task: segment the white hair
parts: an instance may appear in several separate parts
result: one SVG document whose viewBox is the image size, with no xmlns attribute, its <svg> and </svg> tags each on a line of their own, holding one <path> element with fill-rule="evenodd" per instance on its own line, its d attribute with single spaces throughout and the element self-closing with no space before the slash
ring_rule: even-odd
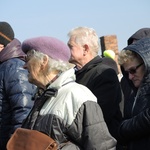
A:
<svg viewBox="0 0 150 150">
<path fill-rule="evenodd" d="M 68 37 L 74 37 L 75 39 L 76 44 L 78 44 L 82 46 L 85 44 L 87 44 L 90 48 L 92 50 L 91 52 L 93 56 L 99 55 L 98 54 L 98 52 L 100 48 L 99 38 L 97 34 L 96 35 L 96 31 L 92 28 L 84 27 L 78 27 L 73 29 L 68 33 Z"/>
<path fill-rule="evenodd" d="M 49 56 L 48 65 L 48 72 L 52 72 L 50 71 L 55 70 L 63 72 L 71 68 L 72 68 L 72 66 L 69 62 L 65 62 L 61 60 L 57 60 L 53 59 L 50 57 Z M 44 54 L 41 52 L 37 51 L 33 49 L 29 51 L 28 50 L 27 56 L 32 56 L 36 58 L 40 61 L 42 61 L 45 55 L 46 57 L 46 54 Z"/>
</svg>

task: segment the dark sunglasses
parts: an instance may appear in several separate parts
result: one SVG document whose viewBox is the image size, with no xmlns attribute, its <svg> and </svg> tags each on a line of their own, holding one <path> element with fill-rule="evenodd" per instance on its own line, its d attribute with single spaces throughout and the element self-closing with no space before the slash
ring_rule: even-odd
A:
<svg viewBox="0 0 150 150">
<path fill-rule="evenodd" d="M 142 63 L 136 66 L 137 67 L 132 68 L 127 71 L 126 72 L 126 73 L 135 74 L 138 68 L 144 64 L 145 63 Z"/>
</svg>

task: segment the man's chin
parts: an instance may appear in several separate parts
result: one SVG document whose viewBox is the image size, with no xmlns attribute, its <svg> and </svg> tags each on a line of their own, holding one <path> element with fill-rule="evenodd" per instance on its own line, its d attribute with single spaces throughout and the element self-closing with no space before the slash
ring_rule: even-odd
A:
<svg viewBox="0 0 150 150">
<path fill-rule="evenodd" d="M 73 59 L 69 59 L 69 63 L 75 64 L 75 61 Z"/>
<path fill-rule="evenodd" d="M 73 60 L 69 59 L 69 63 L 72 63 L 72 61 Z"/>
</svg>

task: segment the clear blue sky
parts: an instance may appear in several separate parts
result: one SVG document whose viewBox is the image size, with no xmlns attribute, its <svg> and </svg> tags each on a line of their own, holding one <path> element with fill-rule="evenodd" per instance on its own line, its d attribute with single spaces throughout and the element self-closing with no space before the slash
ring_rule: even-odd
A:
<svg viewBox="0 0 150 150">
<path fill-rule="evenodd" d="M 120 50 L 125 47 L 127 43 L 127 39 L 136 31 L 141 28 L 146 27 L 150 27 L 150 0 L 77 0 L 73 1 L 69 0 L 23 0 L 2 0 L 0 6 L 1 6 L 0 11 L 0 21 L 6 21 L 10 23 L 13 28 L 15 32 L 15 37 L 22 41 L 28 38 L 39 36 L 51 36 L 56 37 L 67 43 L 68 39 L 67 34 L 72 28 L 79 26 L 85 26 L 90 27 L 95 29 L 99 37 L 107 35 L 117 35 L 119 51 Z"/>
</svg>

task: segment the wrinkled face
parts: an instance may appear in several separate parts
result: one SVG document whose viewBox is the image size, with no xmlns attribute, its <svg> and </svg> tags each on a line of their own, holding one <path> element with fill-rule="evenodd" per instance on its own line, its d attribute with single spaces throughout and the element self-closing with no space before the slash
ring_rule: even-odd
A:
<svg viewBox="0 0 150 150">
<path fill-rule="evenodd" d="M 41 74 L 41 62 L 39 61 L 40 60 L 32 56 L 27 56 L 25 65 L 23 66 L 25 70 L 26 69 L 27 69 L 29 73 L 28 76 L 28 80 L 29 82 L 34 84 L 38 86 L 39 86 Z"/>
<path fill-rule="evenodd" d="M 127 62 L 123 65 L 124 69 L 128 74 L 128 78 L 132 81 L 135 87 L 138 88 L 141 84 L 144 76 L 145 70 L 144 63 L 141 63 L 143 62 L 136 60 L 138 59 L 133 59 L 131 62 L 131 60 Z"/>
<path fill-rule="evenodd" d="M 73 37 L 71 37 L 68 42 L 68 46 L 69 46 L 71 52 L 71 56 L 69 62 L 75 64 L 75 65 L 79 63 L 79 65 L 81 61 L 82 61 L 84 53 L 84 47 L 79 45 L 75 43 L 75 38 Z"/>
<path fill-rule="evenodd" d="M 4 45 L 0 44 L 0 52 L 4 49 Z"/>
</svg>

